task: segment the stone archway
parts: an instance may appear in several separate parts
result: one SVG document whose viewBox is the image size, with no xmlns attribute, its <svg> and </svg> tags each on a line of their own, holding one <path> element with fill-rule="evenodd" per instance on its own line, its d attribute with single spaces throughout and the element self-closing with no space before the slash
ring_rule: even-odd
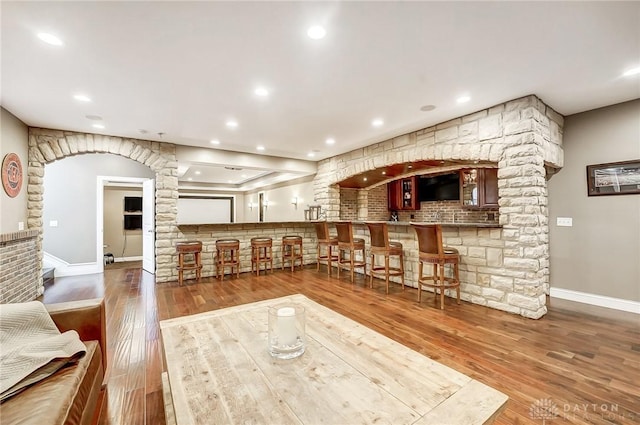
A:
<svg viewBox="0 0 640 425">
<path fill-rule="evenodd" d="M 178 188 L 177 165 L 175 158 L 175 145 L 167 143 L 75 132 L 36 128 L 29 128 L 29 155 L 27 192 L 28 196 L 28 229 L 40 231 L 36 247 L 39 261 L 37 266 L 41 269 L 43 228 L 43 185 L 45 164 L 70 156 L 92 153 L 106 153 L 123 156 L 148 166 L 155 174 L 156 183 L 155 210 L 156 241 L 155 245 L 156 267 L 156 282 L 170 281 L 173 277 L 173 241 L 177 232 L 176 222 L 177 210 L 177 192 Z M 42 294 L 44 288 L 40 281 L 38 295 Z M 40 269 L 37 276 L 41 276 Z"/>
<path fill-rule="evenodd" d="M 468 301 L 537 319 L 546 313 L 546 295 L 549 283 L 549 251 L 546 167 L 561 168 L 563 164 L 562 137 L 563 118 L 534 95 L 530 95 L 430 127 L 321 161 L 314 182 L 314 191 L 317 202 L 322 206 L 328 220 L 338 220 L 340 216 L 340 191 L 337 183 L 355 175 L 387 166 L 421 160 L 465 161 L 472 165 L 474 161 L 495 163 L 498 168 L 499 204 L 500 224 L 499 235 L 490 235 L 480 244 L 473 247 L 483 251 L 484 261 L 472 259 L 479 264 L 469 264 L 469 275 L 463 286 Z M 467 238 L 472 241 L 479 239 L 479 232 Z"/>
</svg>

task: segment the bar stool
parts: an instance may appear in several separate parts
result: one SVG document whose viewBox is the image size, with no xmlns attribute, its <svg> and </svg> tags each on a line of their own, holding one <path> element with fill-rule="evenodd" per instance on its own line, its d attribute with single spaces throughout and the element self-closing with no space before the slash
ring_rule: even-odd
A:
<svg viewBox="0 0 640 425">
<path fill-rule="evenodd" d="M 260 265 L 264 264 L 265 275 L 267 271 L 267 263 L 273 272 L 272 237 L 255 237 L 250 239 L 251 245 L 251 258 L 252 266 L 251 271 L 253 272 L 255 267 L 256 275 L 258 276 L 260 272 Z"/>
<path fill-rule="evenodd" d="M 238 239 L 220 239 L 215 241 L 216 251 L 214 262 L 216 266 L 216 278 L 220 277 L 221 282 L 224 278 L 225 267 L 231 267 L 231 277 L 235 267 L 236 271 L 236 277 L 239 277 L 240 262 L 239 258 L 240 242 Z"/>
<path fill-rule="evenodd" d="M 388 226 L 386 222 L 367 222 L 371 240 L 371 248 L 370 252 L 371 258 L 370 281 L 370 287 L 372 288 L 374 275 L 384 275 L 386 284 L 386 294 L 389 294 L 389 280 L 390 276 L 400 276 L 403 290 L 405 289 L 404 278 L 404 264 L 403 247 L 401 243 L 389 240 L 388 231 Z M 375 255 L 384 255 L 384 266 L 375 266 Z M 399 267 L 390 267 L 390 256 L 399 256 Z"/>
<path fill-rule="evenodd" d="M 349 221 L 343 221 L 339 222 L 335 222 L 334 224 L 337 230 L 338 240 L 338 279 L 340 276 L 340 270 L 348 265 L 350 272 L 351 281 L 353 284 L 354 278 L 354 270 L 357 268 L 363 268 L 363 272 L 366 277 L 365 243 L 364 239 L 353 237 L 353 232 L 352 223 Z M 362 251 L 362 260 L 355 260 L 355 251 Z M 347 251 L 349 251 L 349 259 L 345 258 L 343 254 Z"/>
<path fill-rule="evenodd" d="M 286 235 L 282 237 L 282 270 L 284 270 L 286 260 L 289 261 L 291 265 L 291 271 L 294 271 L 295 267 L 295 263 L 298 259 L 300 262 L 300 267 L 303 268 L 303 241 L 302 237 L 295 235 Z"/>
<path fill-rule="evenodd" d="M 201 257 L 202 247 L 202 242 L 198 241 L 184 241 L 176 243 L 176 251 L 178 255 L 178 263 L 177 267 L 178 273 L 178 279 L 179 287 L 183 285 L 184 271 L 196 270 L 196 279 L 200 282 L 202 267 Z M 189 261 L 186 257 L 191 254 L 191 258 Z"/>
<path fill-rule="evenodd" d="M 460 304 L 459 255 L 458 249 L 443 246 L 442 235 L 442 228 L 440 224 L 417 224 L 411 223 L 417 233 L 419 250 L 418 296 L 418 302 L 421 301 L 422 284 L 433 288 L 437 300 L 438 290 L 440 291 L 440 309 L 444 309 L 444 291 L 447 289 L 456 289 L 457 295 L 457 304 Z M 424 263 L 433 265 L 433 271 L 431 276 L 423 276 L 423 265 Z M 445 265 L 452 265 L 453 269 L 452 273 L 452 277 L 445 276 Z"/>
<path fill-rule="evenodd" d="M 332 247 L 338 247 L 338 238 L 330 236 L 328 224 L 326 221 L 315 221 L 314 226 L 316 231 L 317 243 L 317 271 L 319 271 L 321 261 L 322 262 L 326 262 L 328 275 L 331 275 L 332 262 L 338 262 L 338 256 L 333 253 Z M 326 254 L 322 254 L 322 247 L 326 248 Z"/>
</svg>

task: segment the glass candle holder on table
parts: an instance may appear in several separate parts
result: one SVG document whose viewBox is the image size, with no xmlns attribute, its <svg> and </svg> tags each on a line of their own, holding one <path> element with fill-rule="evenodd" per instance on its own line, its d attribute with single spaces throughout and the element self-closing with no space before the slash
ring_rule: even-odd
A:
<svg viewBox="0 0 640 425">
<path fill-rule="evenodd" d="M 295 358 L 303 354 L 305 350 L 305 312 L 304 307 L 292 304 L 283 304 L 275 306 L 269 307 L 268 314 L 268 346 L 269 352 L 273 357 L 281 359 L 290 359 Z"/>
</svg>

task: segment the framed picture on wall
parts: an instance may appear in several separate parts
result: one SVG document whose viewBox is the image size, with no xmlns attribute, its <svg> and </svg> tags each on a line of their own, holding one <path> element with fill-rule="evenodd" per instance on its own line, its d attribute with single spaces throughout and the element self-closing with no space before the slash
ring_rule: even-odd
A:
<svg viewBox="0 0 640 425">
<path fill-rule="evenodd" d="M 631 161 L 627 161 L 590 165 L 586 166 L 588 189 L 588 196 L 609 195 L 634 194 L 640 194 L 640 160 L 635 160 Z"/>
</svg>

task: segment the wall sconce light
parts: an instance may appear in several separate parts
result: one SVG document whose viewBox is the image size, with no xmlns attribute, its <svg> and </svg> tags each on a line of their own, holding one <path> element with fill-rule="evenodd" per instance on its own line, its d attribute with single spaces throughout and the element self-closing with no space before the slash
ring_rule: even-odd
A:
<svg viewBox="0 0 640 425">
<path fill-rule="evenodd" d="M 268 207 L 269 203 L 269 201 L 265 199 L 263 202 L 263 205 L 265 209 Z"/>
<path fill-rule="evenodd" d="M 294 196 L 291 201 L 291 202 L 297 210 L 298 202 L 298 197 L 296 196 Z"/>
<path fill-rule="evenodd" d="M 249 209 L 252 210 L 253 210 L 254 204 L 253 202 L 249 202 L 248 205 Z"/>
</svg>

